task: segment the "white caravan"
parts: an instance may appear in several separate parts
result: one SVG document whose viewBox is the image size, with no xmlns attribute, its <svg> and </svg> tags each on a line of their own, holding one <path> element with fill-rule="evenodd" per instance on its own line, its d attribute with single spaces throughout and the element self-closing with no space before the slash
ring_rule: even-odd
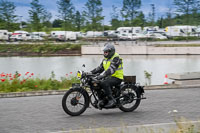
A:
<svg viewBox="0 0 200 133">
<path fill-rule="evenodd" d="M 197 26 L 196 28 L 196 32 L 195 33 L 194 32 L 195 36 L 200 37 L 200 26 Z"/>
<path fill-rule="evenodd" d="M 9 40 L 9 32 L 6 30 L 0 30 L 0 40 L 5 41 Z"/>
<path fill-rule="evenodd" d="M 103 32 L 97 31 L 87 31 L 85 37 L 101 37 L 105 34 Z"/>
<path fill-rule="evenodd" d="M 142 32 L 142 28 L 140 27 L 121 27 L 117 28 L 118 35 L 124 34 L 128 34 L 127 35 L 129 34 L 136 33 L 141 33 Z"/>
<path fill-rule="evenodd" d="M 156 32 L 164 32 L 164 29 L 159 29 L 159 27 L 157 26 L 146 26 L 148 27 L 143 27 L 143 34 L 147 36 L 148 38 L 149 36 L 150 35 L 151 35 Z"/>
<path fill-rule="evenodd" d="M 159 30 L 159 26 L 145 26 L 147 27 L 143 27 L 143 31 L 145 32 L 146 31 L 158 31 Z"/>
<path fill-rule="evenodd" d="M 65 31 L 51 31 L 51 34 L 50 34 L 52 38 L 55 38 L 59 35 L 64 35 L 65 33 Z"/>
<path fill-rule="evenodd" d="M 31 37 L 29 33 L 25 31 L 16 31 L 13 33 L 12 34 L 10 38 L 11 40 L 16 41 L 24 41 L 31 40 Z"/>
<path fill-rule="evenodd" d="M 169 26 L 165 28 L 165 33 L 169 36 L 175 37 L 176 36 L 193 36 L 195 34 L 197 27 L 195 26 L 183 25 L 185 26 Z"/>
<path fill-rule="evenodd" d="M 140 27 L 121 27 L 117 28 L 116 32 L 117 30 L 117 36 L 119 39 L 126 40 L 130 40 L 130 37 L 133 41 L 133 34 L 135 36 L 136 34 L 136 37 L 138 33 L 139 35 L 142 31 L 142 28 Z"/>
<path fill-rule="evenodd" d="M 51 37 L 59 41 L 63 41 L 68 40 L 73 41 L 77 40 L 77 34 L 75 32 L 71 31 L 52 31 L 51 33 Z"/>
</svg>

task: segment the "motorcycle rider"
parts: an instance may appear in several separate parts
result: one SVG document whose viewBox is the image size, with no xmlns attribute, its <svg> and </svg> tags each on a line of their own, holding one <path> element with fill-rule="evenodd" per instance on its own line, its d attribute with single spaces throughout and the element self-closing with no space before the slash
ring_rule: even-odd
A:
<svg viewBox="0 0 200 133">
<path fill-rule="evenodd" d="M 105 107 L 110 108 L 108 107 L 112 107 L 115 105 L 116 101 L 112 95 L 112 92 L 111 87 L 117 85 L 118 85 L 122 82 L 123 78 L 123 65 L 122 58 L 120 58 L 119 54 L 115 52 L 115 46 L 109 43 L 107 44 L 105 44 L 105 45 L 102 50 L 103 50 L 104 54 L 104 58 L 99 66 L 91 71 L 93 73 L 91 74 L 104 73 L 98 76 L 97 75 L 97 79 L 104 79 L 100 84 L 103 89 L 104 89 L 105 93 L 107 96 L 109 101 L 108 102 L 105 106 Z"/>
</svg>

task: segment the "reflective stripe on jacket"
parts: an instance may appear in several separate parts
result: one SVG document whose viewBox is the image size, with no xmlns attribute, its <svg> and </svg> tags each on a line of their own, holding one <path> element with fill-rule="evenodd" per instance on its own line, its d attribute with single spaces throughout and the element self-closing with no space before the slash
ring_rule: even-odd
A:
<svg viewBox="0 0 200 133">
<path fill-rule="evenodd" d="M 114 73 L 113 75 L 112 73 L 112 76 L 120 79 L 123 79 L 123 63 L 122 58 L 119 57 L 119 54 L 117 53 L 115 53 L 111 58 L 111 59 L 104 58 L 103 62 L 103 66 L 105 71 L 110 67 L 112 60 L 116 57 L 118 57 L 121 59 L 121 63 L 118 67 Z"/>
</svg>

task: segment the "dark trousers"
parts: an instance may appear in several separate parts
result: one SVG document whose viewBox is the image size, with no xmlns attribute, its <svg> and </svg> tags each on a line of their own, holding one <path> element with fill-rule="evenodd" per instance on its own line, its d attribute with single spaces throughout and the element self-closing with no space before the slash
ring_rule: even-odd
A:
<svg viewBox="0 0 200 133">
<path fill-rule="evenodd" d="M 112 98 L 112 92 L 111 87 L 117 85 L 118 85 L 123 81 L 121 79 L 113 77 L 110 77 L 102 81 L 100 85 L 101 85 L 102 89 L 104 89 L 104 90 L 106 94 L 106 95 L 110 97 L 111 96 Z"/>
</svg>

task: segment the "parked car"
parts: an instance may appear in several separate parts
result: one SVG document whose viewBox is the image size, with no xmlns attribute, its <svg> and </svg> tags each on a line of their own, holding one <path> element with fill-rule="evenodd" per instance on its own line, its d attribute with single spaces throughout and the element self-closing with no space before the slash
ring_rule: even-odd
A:
<svg viewBox="0 0 200 133">
<path fill-rule="evenodd" d="M 127 34 L 119 34 L 118 36 L 119 40 L 130 40 L 130 36 L 129 38 Z"/>
<path fill-rule="evenodd" d="M 36 41 L 43 41 L 45 39 L 41 37 L 42 36 L 32 34 L 31 36 L 31 40 Z"/>
<path fill-rule="evenodd" d="M 146 35 L 139 33 L 135 34 L 128 34 L 128 38 L 131 40 L 136 40 L 144 38 L 146 38 Z"/>
<path fill-rule="evenodd" d="M 135 33 L 131 34 L 119 34 L 118 37 L 120 40 L 137 40 L 142 38 L 146 38 L 147 36 L 143 34 L 139 33 Z"/>
<path fill-rule="evenodd" d="M 44 37 L 45 36 L 49 36 L 45 33 L 47 32 L 32 32 L 33 35 Z"/>
</svg>

